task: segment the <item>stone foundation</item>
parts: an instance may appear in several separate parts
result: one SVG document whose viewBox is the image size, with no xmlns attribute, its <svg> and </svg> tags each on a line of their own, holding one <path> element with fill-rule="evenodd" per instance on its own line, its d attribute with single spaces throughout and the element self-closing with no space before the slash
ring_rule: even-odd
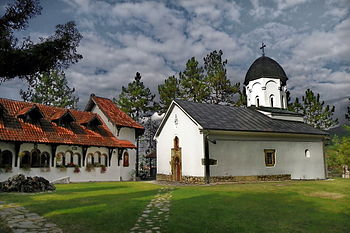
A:
<svg viewBox="0 0 350 233">
<path fill-rule="evenodd" d="M 268 175 L 246 176 L 216 176 L 210 177 L 210 181 L 211 183 L 224 182 L 233 182 L 254 181 L 278 181 L 291 180 L 291 175 L 289 174 L 282 174 L 278 175 Z M 192 184 L 205 183 L 205 178 L 203 177 L 189 176 L 182 176 L 181 181 L 181 183 Z M 159 181 L 173 181 L 171 175 L 159 174 L 158 173 L 156 179 Z"/>
</svg>

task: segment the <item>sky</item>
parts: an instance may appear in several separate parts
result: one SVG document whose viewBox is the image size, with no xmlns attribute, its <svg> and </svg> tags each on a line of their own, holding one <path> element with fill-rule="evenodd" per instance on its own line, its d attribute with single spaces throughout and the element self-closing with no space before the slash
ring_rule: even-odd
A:
<svg viewBox="0 0 350 233">
<path fill-rule="evenodd" d="M 83 37 L 77 50 L 84 58 L 65 71 L 70 85 L 76 89 L 75 94 L 80 98 L 79 107 L 83 109 L 91 93 L 108 98 L 112 98 L 118 95 L 123 87 L 134 79 L 136 71 L 141 73 L 144 84 L 157 94 L 157 88 L 169 75 L 175 75 L 184 69 L 187 60 L 194 56 L 203 64 L 203 57 L 214 50 L 223 50 L 224 58 L 228 60 L 227 69 L 228 78 L 233 82 L 242 82 L 249 67 L 261 54 L 260 46 L 263 41 L 266 45 L 265 54 L 278 62 L 284 69 L 288 77 L 287 87 L 293 97 L 302 96 L 307 88 L 319 93 L 326 104 L 336 105 L 337 116 L 343 121 L 350 92 L 350 0 L 272 0 L 268 1 L 250 0 L 233 1 L 223 0 L 133 1 L 99 0 L 41 0 L 42 14 L 30 20 L 28 29 L 17 34 L 21 37 L 30 35 L 33 41 L 38 41 L 38 37 L 46 37 L 53 33 L 57 24 L 62 24 L 72 20 L 76 22 L 78 29 Z M 26 84 L 16 79 L 0 84 L 0 97 L 20 99 L 19 90 L 26 88 Z M 4 13 L 6 5 L 11 0 L 0 0 L 0 16 Z"/>
</svg>

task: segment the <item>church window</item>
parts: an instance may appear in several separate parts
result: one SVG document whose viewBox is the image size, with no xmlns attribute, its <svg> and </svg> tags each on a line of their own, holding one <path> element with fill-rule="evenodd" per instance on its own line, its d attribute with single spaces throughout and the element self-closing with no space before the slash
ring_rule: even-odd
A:
<svg viewBox="0 0 350 233">
<path fill-rule="evenodd" d="M 274 107 L 274 97 L 272 94 L 270 97 L 270 101 L 271 107 Z"/>
<path fill-rule="evenodd" d="M 48 152 L 42 152 L 40 156 L 40 167 L 49 167 L 50 165 L 49 166 L 50 162 L 50 156 Z"/>
<path fill-rule="evenodd" d="M 31 167 L 40 167 L 40 154 L 41 154 L 40 150 L 36 149 L 34 149 L 31 153 Z"/>
<path fill-rule="evenodd" d="M 282 96 L 281 104 L 281 108 L 285 108 L 284 105 L 284 96 Z"/>
<path fill-rule="evenodd" d="M 268 167 L 274 166 L 276 161 L 275 154 L 275 150 L 273 149 L 266 149 L 265 151 L 264 149 L 265 155 L 265 165 Z"/>
<path fill-rule="evenodd" d="M 305 156 L 306 158 L 310 158 L 311 156 L 310 152 L 307 148 L 305 151 Z"/>
<path fill-rule="evenodd" d="M 12 152 L 8 150 L 6 150 L 2 152 L 0 150 L 0 168 L 3 168 L 12 167 L 12 158 L 13 160 Z"/>
<path fill-rule="evenodd" d="M 124 152 L 123 161 L 123 167 L 128 167 L 129 165 L 129 156 L 128 152 Z"/>
<path fill-rule="evenodd" d="M 256 107 L 259 107 L 260 105 L 259 101 L 259 97 L 257 95 L 256 100 Z"/>
</svg>

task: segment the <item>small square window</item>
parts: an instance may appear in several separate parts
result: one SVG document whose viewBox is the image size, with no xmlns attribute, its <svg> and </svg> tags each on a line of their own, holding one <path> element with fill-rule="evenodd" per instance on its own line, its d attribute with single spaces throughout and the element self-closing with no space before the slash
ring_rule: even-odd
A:
<svg viewBox="0 0 350 233">
<path fill-rule="evenodd" d="M 274 166 L 276 161 L 275 154 L 275 150 L 273 149 L 266 149 L 264 150 L 265 154 L 265 165 L 268 167 Z"/>
</svg>

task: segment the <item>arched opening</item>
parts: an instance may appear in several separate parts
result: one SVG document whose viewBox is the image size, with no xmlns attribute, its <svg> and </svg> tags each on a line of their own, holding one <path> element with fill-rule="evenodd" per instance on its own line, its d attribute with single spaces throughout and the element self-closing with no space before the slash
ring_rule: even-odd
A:
<svg viewBox="0 0 350 233">
<path fill-rule="evenodd" d="M 73 165 L 72 158 L 72 153 L 73 155 L 72 151 L 66 151 L 64 158 L 65 156 L 65 163 L 63 164 L 72 166 Z"/>
<path fill-rule="evenodd" d="M 125 153 L 124 151 L 123 160 L 123 167 L 128 167 L 129 165 L 129 155 L 127 151 Z"/>
<path fill-rule="evenodd" d="M 103 165 L 107 167 L 107 163 L 108 159 L 107 161 L 107 155 L 106 154 L 102 154 L 100 157 L 100 161 L 101 165 Z"/>
<path fill-rule="evenodd" d="M 20 168 L 29 168 L 31 164 L 31 156 L 29 151 L 24 151 L 20 153 Z"/>
<path fill-rule="evenodd" d="M 86 160 L 87 164 L 93 164 L 94 162 L 94 158 L 92 153 L 89 153 L 87 156 Z"/>
<path fill-rule="evenodd" d="M 78 165 L 80 168 L 81 164 L 81 157 L 80 153 L 74 153 L 73 156 L 73 163 L 74 165 Z"/>
<path fill-rule="evenodd" d="M 175 181 L 180 181 L 181 173 L 181 168 L 180 161 L 178 157 L 176 157 L 174 163 L 175 161 Z"/>
<path fill-rule="evenodd" d="M 284 105 L 285 100 L 284 102 L 284 96 L 282 94 L 281 104 L 281 108 L 285 108 L 285 103 Z"/>
<path fill-rule="evenodd" d="M 259 107 L 260 105 L 259 101 L 259 97 L 257 96 L 255 100 L 256 103 L 256 107 Z"/>
<path fill-rule="evenodd" d="M 32 149 L 31 156 L 31 167 L 40 167 L 40 157 L 41 153 L 39 149 L 34 149 L 33 151 Z"/>
<path fill-rule="evenodd" d="M 65 163 L 65 157 L 63 153 L 64 152 L 60 152 L 56 154 L 56 166 L 59 166 L 57 167 L 64 165 Z"/>
<path fill-rule="evenodd" d="M 270 103 L 271 107 L 274 107 L 274 97 L 272 94 L 270 97 Z"/>
<path fill-rule="evenodd" d="M 176 136 L 175 135 L 174 142 L 174 149 L 179 149 L 179 138 Z"/>
<path fill-rule="evenodd" d="M 306 158 L 310 158 L 311 156 L 311 154 L 309 150 L 307 148 L 305 151 L 305 156 Z"/>
<path fill-rule="evenodd" d="M 40 167 L 50 167 L 50 156 L 48 152 L 42 152 L 40 156 Z"/>
<path fill-rule="evenodd" d="M 99 163 L 100 163 L 100 157 L 101 153 L 98 151 L 96 151 L 93 156 L 93 158 L 94 164 Z"/>
<path fill-rule="evenodd" d="M 11 151 L 7 150 L 3 150 L 5 151 L 0 152 L 0 167 L 3 168 L 11 168 L 12 166 L 13 155 Z"/>
</svg>

